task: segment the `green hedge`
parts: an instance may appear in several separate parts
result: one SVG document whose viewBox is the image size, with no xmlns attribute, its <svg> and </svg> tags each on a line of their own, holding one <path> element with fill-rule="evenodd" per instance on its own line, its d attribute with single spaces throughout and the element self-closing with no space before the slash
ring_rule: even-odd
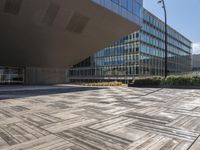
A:
<svg viewBox="0 0 200 150">
<path fill-rule="evenodd" d="M 114 81 L 116 82 L 104 82 L 90 83 L 83 83 L 80 85 L 87 86 L 122 86 L 123 84 L 124 83 L 120 82 Z"/>
<path fill-rule="evenodd" d="M 193 76 L 192 79 L 192 85 L 196 86 L 200 86 L 200 76 Z"/>
<path fill-rule="evenodd" d="M 146 78 L 141 78 L 134 80 L 134 85 L 137 86 L 160 86 L 163 79 L 162 77 L 150 77 Z"/>
<path fill-rule="evenodd" d="M 143 78 L 135 79 L 133 82 L 135 86 L 200 86 L 200 76 L 170 76 L 166 78 L 166 79 L 162 77 L 153 77 Z"/>
<path fill-rule="evenodd" d="M 171 77 L 167 77 L 163 82 L 164 85 L 168 85 L 179 86 L 191 86 L 192 84 L 192 78 L 191 77 L 183 76 L 177 76 L 179 77 L 173 76 L 169 76 Z"/>
</svg>

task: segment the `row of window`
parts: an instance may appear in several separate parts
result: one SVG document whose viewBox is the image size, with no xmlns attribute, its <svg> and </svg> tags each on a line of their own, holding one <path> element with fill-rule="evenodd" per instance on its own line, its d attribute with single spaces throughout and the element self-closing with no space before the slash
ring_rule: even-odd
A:
<svg viewBox="0 0 200 150">
<path fill-rule="evenodd" d="M 141 17 L 141 4 L 140 4 L 135 0 L 110 0 L 113 2 L 125 9 L 130 12 L 137 15 L 137 16 Z"/>
<path fill-rule="evenodd" d="M 113 56 L 100 58 L 96 58 L 94 61 L 95 67 L 104 66 L 112 66 L 121 65 L 125 65 L 129 63 L 130 65 L 130 63 L 133 64 L 138 64 L 139 60 L 139 55 L 135 54 L 137 55 L 129 55 Z"/>
<path fill-rule="evenodd" d="M 165 41 L 164 33 L 150 26 L 145 23 L 144 24 L 142 30 L 143 30 L 148 33 L 154 36 L 159 38 L 159 39 L 153 38 L 152 36 L 145 34 L 147 33 L 141 32 L 141 37 L 143 41 L 144 39 L 147 43 L 148 41 L 152 44 L 155 44 L 160 47 L 163 48 L 164 46 L 164 39 Z M 174 39 L 174 36 L 172 39 L 169 35 L 168 38 L 168 43 L 169 43 L 174 46 L 177 47 L 181 50 L 183 50 L 189 53 L 191 52 L 191 43 L 187 44 L 188 43 L 184 43 Z M 158 40 L 161 39 L 163 40 Z M 162 44 L 160 45 L 157 44 Z M 147 38 L 149 39 L 146 39 Z"/>
<path fill-rule="evenodd" d="M 104 7 L 121 16 L 124 17 L 129 20 L 139 25 L 141 25 L 141 21 L 143 10 L 143 8 L 141 2 L 138 2 L 138 0 L 118 0 L 120 1 L 114 0 L 91 0 L 94 2 Z"/>
<path fill-rule="evenodd" d="M 88 77 L 86 76 L 93 77 L 99 77 L 118 76 L 140 76 L 153 75 L 157 75 L 161 76 L 164 75 L 164 62 L 160 60 L 153 60 L 155 61 L 151 61 L 151 65 L 147 64 L 144 63 L 139 66 L 123 66 L 113 67 L 109 67 L 103 66 L 105 67 L 100 67 L 93 69 L 88 69 L 74 70 L 70 70 L 70 76 L 73 77 Z M 169 69 L 168 70 L 172 73 L 182 72 L 183 70 L 188 71 L 191 69 L 187 66 L 176 64 L 169 62 L 168 65 Z"/>
<path fill-rule="evenodd" d="M 136 33 L 133 33 L 124 37 L 123 37 L 119 40 L 113 43 L 115 44 L 112 45 L 121 45 L 122 44 L 131 42 L 140 40 L 140 33 L 138 32 L 134 32 Z"/>
<path fill-rule="evenodd" d="M 98 52 L 94 55 L 95 58 L 102 57 L 116 56 L 121 55 L 119 56 L 124 55 L 131 53 L 133 54 L 134 53 L 139 53 L 139 46 L 141 45 L 137 44 L 133 44 L 133 43 L 131 44 L 121 45 L 113 47 L 105 48 L 105 49 Z"/>
<path fill-rule="evenodd" d="M 155 27 L 163 31 L 165 30 L 165 26 L 163 22 L 162 22 L 156 17 L 146 10 L 144 10 L 143 19 L 147 22 L 151 24 Z M 189 46 L 191 46 L 191 42 L 180 34 L 173 29 L 169 27 L 168 28 L 168 34 L 176 39 Z"/>
</svg>

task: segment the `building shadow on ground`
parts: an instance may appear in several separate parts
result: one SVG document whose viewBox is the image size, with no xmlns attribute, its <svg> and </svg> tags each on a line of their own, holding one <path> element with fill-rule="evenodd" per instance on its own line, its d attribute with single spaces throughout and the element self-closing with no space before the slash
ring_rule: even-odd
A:
<svg viewBox="0 0 200 150">
<path fill-rule="evenodd" d="M 56 86 L 52 88 L 32 89 L 27 89 L 5 90 L 0 91 L 0 100 L 13 99 L 23 98 L 35 96 L 42 96 L 55 94 L 72 93 L 88 91 L 95 90 L 100 90 L 105 88 L 93 87 L 68 87 Z"/>
</svg>

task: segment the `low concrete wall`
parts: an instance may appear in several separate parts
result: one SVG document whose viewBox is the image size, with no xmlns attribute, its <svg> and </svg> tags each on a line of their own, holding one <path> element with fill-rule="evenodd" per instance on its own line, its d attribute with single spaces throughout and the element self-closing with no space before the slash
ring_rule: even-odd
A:
<svg viewBox="0 0 200 150">
<path fill-rule="evenodd" d="M 200 89 L 200 86 L 181 86 L 167 85 L 153 86 L 143 85 L 139 86 L 132 84 L 134 83 L 129 83 L 131 84 L 128 84 L 128 87 L 143 88 L 163 88 L 178 89 Z"/>
<path fill-rule="evenodd" d="M 68 82 L 67 78 L 68 76 L 68 72 L 67 70 L 63 68 L 59 69 L 51 68 L 44 68 L 32 67 L 29 67 L 25 68 L 25 76 L 24 83 L 28 85 L 42 85 L 59 84 L 63 84 Z"/>
</svg>

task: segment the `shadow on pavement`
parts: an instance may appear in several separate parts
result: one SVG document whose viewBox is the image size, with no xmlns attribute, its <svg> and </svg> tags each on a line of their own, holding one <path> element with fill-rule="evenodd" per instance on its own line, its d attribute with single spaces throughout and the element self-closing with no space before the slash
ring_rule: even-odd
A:
<svg viewBox="0 0 200 150">
<path fill-rule="evenodd" d="M 51 88 L 33 89 L 20 89 L 12 90 L 14 89 L 8 90 L 1 90 L 0 88 L 0 100 L 13 99 L 29 97 L 36 96 L 40 96 L 56 94 L 68 93 L 75 92 L 80 92 L 94 90 L 99 90 L 104 88 L 90 87 L 61 87 L 57 86 L 52 88 Z"/>
</svg>

